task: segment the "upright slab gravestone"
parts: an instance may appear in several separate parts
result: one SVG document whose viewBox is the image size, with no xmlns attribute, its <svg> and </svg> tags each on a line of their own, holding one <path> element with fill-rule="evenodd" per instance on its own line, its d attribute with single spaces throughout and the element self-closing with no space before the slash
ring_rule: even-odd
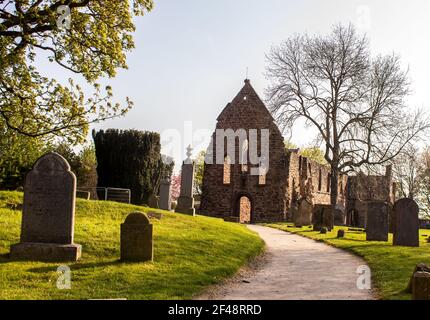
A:
<svg viewBox="0 0 430 320">
<path fill-rule="evenodd" d="M 405 198 L 397 201 L 394 206 L 394 221 L 393 230 L 394 228 L 393 244 L 399 246 L 419 247 L 419 208 L 417 204 L 414 200 Z"/>
<path fill-rule="evenodd" d="M 184 162 L 182 166 L 181 177 L 181 185 L 180 194 L 175 212 L 187 214 L 194 216 L 195 215 L 194 200 L 193 196 L 194 176 L 194 169 L 195 163 L 190 159 L 192 150 L 190 145 L 187 150 L 187 158 Z"/>
<path fill-rule="evenodd" d="M 161 182 L 160 187 L 160 192 L 159 207 L 160 209 L 170 211 L 171 209 L 171 184 L 169 180 L 164 178 Z"/>
<path fill-rule="evenodd" d="M 325 227 L 329 231 L 331 231 L 334 227 L 334 219 L 333 206 L 331 205 L 315 205 L 313 211 L 313 226 L 314 231 L 321 231 L 321 228 Z"/>
<path fill-rule="evenodd" d="M 146 215 L 140 212 L 135 212 L 128 215 L 125 221 L 120 228 L 120 245 L 121 261 L 134 261 L 138 262 L 153 261 L 153 226 Z"/>
<path fill-rule="evenodd" d="M 311 203 L 309 203 L 306 199 L 302 199 L 299 204 L 298 211 L 297 215 L 294 221 L 296 225 L 305 226 L 311 225 L 312 223 L 312 212 L 313 208 Z"/>
<path fill-rule="evenodd" d="M 387 203 L 379 201 L 371 201 L 367 203 L 366 224 L 366 241 L 388 241 L 389 223 L 389 206 Z"/>
<path fill-rule="evenodd" d="M 11 259 L 45 261 L 77 261 L 81 254 L 81 246 L 73 243 L 74 237 L 74 223 L 76 188 L 76 178 L 66 160 L 60 155 L 56 153 L 48 153 L 38 160 L 26 177 L 24 189 L 24 201 L 21 232 L 21 243 L 12 246 L 10 254 Z"/>
</svg>

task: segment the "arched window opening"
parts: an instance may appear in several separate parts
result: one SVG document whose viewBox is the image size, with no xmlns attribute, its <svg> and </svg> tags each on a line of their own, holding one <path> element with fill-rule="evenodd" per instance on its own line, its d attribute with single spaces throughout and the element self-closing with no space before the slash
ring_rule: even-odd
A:
<svg viewBox="0 0 430 320">
<path fill-rule="evenodd" d="M 231 182 L 231 160 L 229 156 L 227 155 L 224 159 L 224 163 L 223 178 L 223 182 L 225 185 L 229 185 Z"/>
<path fill-rule="evenodd" d="M 241 147 L 240 158 L 241 169 L 242 173 L 244 173 L 248 172 L 248 154 L 249 144 L 247 139 L 246 138 L 243 142 Z"/>
</svg>

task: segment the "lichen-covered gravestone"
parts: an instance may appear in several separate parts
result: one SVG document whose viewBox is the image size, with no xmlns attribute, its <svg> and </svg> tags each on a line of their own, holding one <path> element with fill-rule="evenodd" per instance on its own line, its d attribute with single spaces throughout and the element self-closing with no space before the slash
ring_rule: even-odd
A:
<svg viewBox="0 0 430 320">
<path fill-rule="evenodd" d="M 394 206 L 394 221 L 393 230 L 394 228 L 393 244 L 397 246 L 402 246 L 419 247 L 419 208 L 417 204 L 414 200 L 405 198 L 397 201 Z"/>
<path fill-rule="evenodd" d="M 24 189 L 24 201 L 21 232 L 21 243 L 12 245 L 10 255 L 12 259 L 23 260 L 52 261 L 75 261 L 79 259 L 81 254 L 81 246 L 73 243 L 74 239 L 74 222 L 76 187 L 76 178 L 66 160 L 60 155 L 56 153 L 48 153 L 38 160 L 26 177 Z"/>
<path fill-rule="evenodd" d="M 296 225 L 304 226 L 311 225 L 312 223 L 312 212 L 313 208 L 312 204 L 307 201 L 306 199 L 302 199 L 299 204 L 298 211 L 294 221 Z"/>
<path fill-rule="evenodd" d="M 125 221 L 121 226 L 120 244 L 121 248 L 121 261 L 127 261 L 144 262 L 153 260 L 153 226 L 146 215 L 140 212 L 135 212 L 128 215 Z"/>
<path fill-rule="evenodd" d="M 379 201 L 371 201 L 367 203 L 367 211 L 366 220 L 367 218 L 366 227 L 366 241 L 388 241 L 389 221 L 389 206 L 387 203 Z"/>
</svg>

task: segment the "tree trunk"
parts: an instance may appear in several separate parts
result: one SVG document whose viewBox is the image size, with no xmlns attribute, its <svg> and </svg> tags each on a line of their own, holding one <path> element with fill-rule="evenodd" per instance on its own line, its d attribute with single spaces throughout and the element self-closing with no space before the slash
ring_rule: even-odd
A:
<svg viewBox="0 0 430 320">
<path fill-rule="evenodd" d="M 330 183 L 330 189 L 331 193 L 330 198 L 330 203 L 334 208 L 337 204 L 338 196 L 338 189 L 339 171 L 337 167 L 337 166 L 332 165 Z"/>
</svg>

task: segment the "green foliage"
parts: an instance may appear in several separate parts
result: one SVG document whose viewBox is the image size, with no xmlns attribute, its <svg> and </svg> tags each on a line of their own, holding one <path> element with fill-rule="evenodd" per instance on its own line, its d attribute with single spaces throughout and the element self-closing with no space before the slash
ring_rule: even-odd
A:
<svg viewBox="0 0 430 320">
<path fill-rule="evenodd" d="M 96 81 L 102 77 L 115 77 L 118 68 L 126 68 L 126 53 L 134 48 L 134 44 L 132 34 L 135 30 L 132 17 L 142 15 L 153 8 L 153 0 L 106 0 L 70 1 L 56 0 L 24 1 L 20 0 L 11 2 L 0 2 L 0 116 L 9 128 L 28 136 L 60 135 L 72 142 L 82 142 L 86 137 L 90 123 L 121 115 L 128 111 L 132 104 L 128 97 L 125 106 L 112 103 L 112 89 L 109 85 L 102 90 Z M 71 80 L 66 84 L 60 84 L 53 78 L 42 75 L 36 67 L 36 57 L 46 57 L 51 62 L 75 75 L 81 75 L 90 85 L 94 86 L 94 94 L 90 97 L 85 97 L 82 89 Z M 71 28 L 62 28 L 60 24 L 62 15 L 56 10 L 65 3 L 70 7 Z"/>
<path fill-rule="evenodd" d="M 195 194 L 200 195 L 202 194 L 203 179 L 204 169 L 204 165 L 206 152 L 203 150 L 204 151 L 200 151 L 196 158 L 195 163 L 196 163 L 194 187 L 196 189 L 194 190 Z"/>
<path fill-rule="evenodd" d="M 81 262 L 68 264 L 72 272 L 72 290 L 59 290 L 56 286 L 58 276 L 56 263 L 28 262 L 11 262 L 7 256 L 12 244 L 19 242 L 21 219 L 21 213 L 5 208 L 5 204 L 22 200 L 22 194 L 15 192 L 0 192 L 0 299 L 94 299 L 125 298 L 130 300 L 137 299 L 190 299 L 210 285 L 217 284 L 226 278 L 235 274 L 242 265 L 262 251 L 264 244 L 260 238 L 243 225 L 227 223 L 219 219 L 199 216 L 195 217 L 156 210 L 164 215 L 162 220 L 152 220 L 154 227 L 154 262 L 140 263 L 123 263 L 119 261 L 120 253 L 120 225 L 131 211 L 155 211 L 153 209 L 102 201 L 77 201 L 75 225 L 75 242 L 81 244 L 83 249 Z"/>
<path fill-rule="evenodd" d="M 97 162 L 95 152 L 95 148 L 92 144 L 83 146 L 82 150 L 78 153 L 71 148 L 69 144 L 65 143 L 61 143 L 56 146 L 52 150 L 62 155 L 69 163 L 73 172 L 75 173 L 77 180 L 77 188 L 97 188 Z"/>
<path fill-rule="evenodd" d="M 25 175 L 32 168 L 33 164 L 43 153 L 45 148 L 45 144 L 43 140 L 39 138 L 33 138 L 20 135 L 16 132 L 0 126 L 0 153 L 0 189 L 13 190 L 23 186 Z"/>
<path fill-rule="evenodd" d="M 285 144 L 286 149 L 289 150 L 299 149 L 299 155 L 300 155 L 316 162 L 323 165 L 327 165 L 327 161 L 326 160 L 323 152 L 320 148 L 316 147 L 310 147 L 300 148 L 292 142 L 286 141 Z"/>
<path fill-rule="evenodd" d="M 136 131 L 138 130 L 123 130 L 109 129 L 105 131 L 92 132 L 95 144 L 98 165 L 97 170 L 99 187 L 114 187 L 131 189 L 131 197 L 132 203 L 140 205 L 148 202 L 148 198 L 153 194 L 157 194 L 160 182 L 163 177 L 170 177 L 174 166 L 173 162 L 168 165 L 163 163 L 163 159 L 160 152 L 161 149 L 159 133 Z"/>
<path fill-rule="evenodd" d="M 348 231 L 348 227 L 336 227 L 325 235 L 308 228 L 296 228 L 292 225 L 287 223 L 276 223 L 274 224 L 265 224 L 267 226 L 301 235 L 318 241 L 322 241 L 328 244 L 351 252 L 363 258 L 368 264 L 372 272 L 372 285 L 376 290 L 380 298 L 389 300 L 398 299 L 411 299 L 411 294 L 404 293 L 416 264 L 423 262 L 430 265 L 430 244 L 426 241 L 430 234 L 430 230 L 420 230 L 420 248 L 396 246 L 392 246 L 392 235 L 390 234 L 388 242 L 378 242 L 366 241 L 366 232 Z M 345 229 L 345 238 L 337 238 L 337 233 L 339 229 Z"/>
</svg>

